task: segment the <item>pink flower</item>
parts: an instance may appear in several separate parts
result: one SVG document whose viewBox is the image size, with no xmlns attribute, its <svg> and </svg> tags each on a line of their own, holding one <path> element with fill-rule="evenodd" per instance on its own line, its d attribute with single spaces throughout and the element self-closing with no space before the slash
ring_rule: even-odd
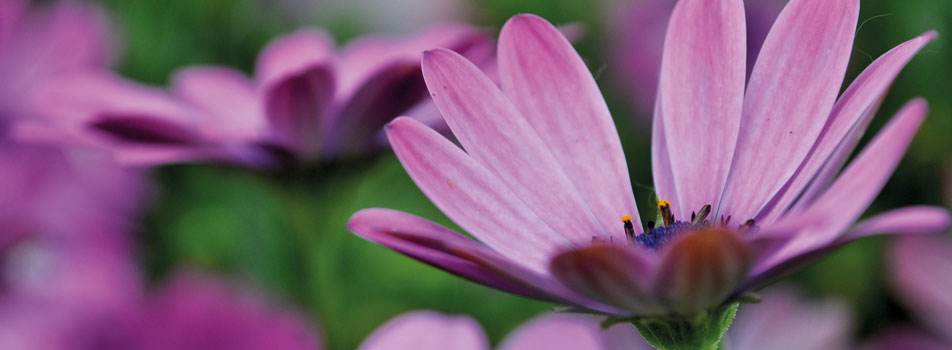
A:
<svg viewBox="0 0 952 350">
<path fill-rule="evenodd" d="M 833 301 L 815 302 L 807 301 L 795 292 L 782 289 L 772 293 L 760 304 L 750 305 L 738 313 L 736 325 L 726 334 L 725 344 L 732 350 L 793 350 L 797 349 L 832 350 L 849 348 L 851 327 L 849 311 L 841 303 Z M 654 348 L 636 334 L 632 324 L 616 324 L 603 329 L 595 317 L 573 314 L 546 314 L 537 317 L 520 326 L 495 347 L 500 350 L 544 349 L 557 350 L 649 350 Z M 364 350 L 433 350 L 440 349 L 485 350 L 490 348 L 480 325 L 474 320 L 465 316 L 450 316 L 428 311 L 414 311 L 397 316 L 375 330 L 357 349 Z"/>
<path fill-rule="evenodd" d="M 501 89 L 462 56 L 441 48 L 423 53 L 423 75 L 433 98 L 463 150 L 412 118 L 398 118 L 386 128 L 392 146 L 411 178 L 440 210 L 480 242 L 418 217 L 393 210 L 367 209 L 354 214 L 348 227 L 358 235 L 458 275 L 501 290 L 621 318 L 660 315 L 694 315 L 768 283 L 854 239 L 885 232 L 930 232 L 948 225 L 949 217 L 943 209 L 927 207 L 898 209 L 854 225 L 887 180 L 927 112 L 924 100 L 912 101 L 839 173 L 890 83 L 909 59 L 936 35 L 931 32 L 898 46 L 875 62 L 836 100 L 851 48 L 859 5 L 857 0 L 792 0 L 769 33 L 746 88 L 743 4 L 738 0 L 681 0 L 674 10 L 666 41 L 652 147 L 655 185 L 659 198 L 659 220 L 641 225 L 619 139 L 599 89 L 577 53 L 550 23 L 533 15 L 514 16 L 502 29 L 497 50 Z"/>
<path fill-rule="evenodd" d="M 365 153 L 383 145 L 382 126 L 398 115 L 412 115 L 429 122 L 439 121 L 438 112 L 426 100 L 426 92 L 420 73 L 418 55 L 425 47 L 442 46 L 468 53 L 470 58 L 478 60 L 488 57 L 491 47 L 482 31 L 460 25 L 440 25 L 404 38 L 379 36 L 361 38 L 336 51 L 330 38 L 322 31 L 305 29 L 276 39 L 265 47 L 259 56 L 254 80 L 230 68 L 209 66 L 185 68 L 174 74 L 169 92 L 133 83 L 103 72 L 76 75 L 61 80 L 38 93 L 35 99 L 48 122 L 20 125 L 19 136 L 26 139 L 61 143 L 65 140 L 108 146 L 123 163 L 150 165 L 179 161 L 212 160 L 256 166 L 272 165 L 288 161 L 307 161 Z"/>
<path fill-rule="evenodd" d="M 212 349 L 254 350 L 259 349 L 292 350 L 304 350 L 321 349 L 320 340 L 313 326 L 307 323 L 301 316 L 289 311 L 275 308 L 259 296 L 234 290 L 228 285 L 191 273 L 179 273 L 166 287 L 147 301 L 143 313 L 146 350 L 173 349 L 191 350 Z"/>
<path fill-rule="evenodd" d="M 11 122 L 32 116 L 30 106 L 25 102 L 32 91 L 43 82 L 62 74 L 105 66 L 111 59 L 111 50 L 104 19 L 96 9 L 76 2 L 65 1 L 52 5 L 40 6 L 30 9 L 26 0 L 4 0 L 0 5 L 0 87 L 0 139 L 5 139 Z"/>
<path fill-rule="evenodd" d="M 270 349 L 281 350 L 321 350 L 320 338 L 314 327 L 297 313 L 276 307 L 257 295 L 236 290 L 234 285 L 187 272 L 176 274 L 169 283 L 154 294 L 146 294 L 137 288 L 129 288 L 125 285 L 109 285 L 106 280 L 98 281 L 102 287 L 112 287 L 120 298 L 107 303 L 101 300 L 86 300 L 38 299 L 25 296 L 9 297 L 0 300 L 0 348 L 9 349 L 58 350 L 62 349 L 139 350 L 175 349 L 184 350 L 225 349 L 244 350 Z"/>
<path fill-rule="evenodd" d="M 489 342 L 478 322 L 468 316 L 450 316 L 431 311 L 411 311 L 397 316 L 379 327 L 358 346 L 358 350 L 428 350 L 447 349 L 470 350 L 490 350 Z M 631 325 L 614 326 L 605 333 L 594 318 L 588 316 L 569 314 L 547 314 L 535 318 L 524 324 L 503 340 L 497 348 L 501 350 L 536 349 L 567 349 L 580 350 L 637 349 L 645 343 L 630 330 Z"/>
<path fill-rule="evenodd" d="M 952 277 L 949 273 L 952 268 L 952 241 L 946 236 L 941 237 L 903 237 L 891 247 L 889 258 L 889 271 L 892 287 L 902 304 L 908 308 L 921 327 L 903 326 L 894 326 L 885 330 L 869 341 L 869 349 L 948 349 L 952 346 Z"/>
</svg>

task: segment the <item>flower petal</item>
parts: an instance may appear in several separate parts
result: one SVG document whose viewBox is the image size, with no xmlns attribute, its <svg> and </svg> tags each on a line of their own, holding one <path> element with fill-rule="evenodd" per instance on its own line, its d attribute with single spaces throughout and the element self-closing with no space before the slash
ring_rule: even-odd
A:
<svg viewBox="0 0 952 350">
<path fill-rule="evenodd" d="M 657 272 L 654 287 L 654 292 L 667 308 L 682 315 L 692 315 L 722 302 L 743 282 L 752 263 L 747 246 L 732 232 L 721 229 L 711 229 L 703 231 L 687 234 L 672 243 L 665 251 Z"/>
<path fill-rule="evenodd" d="M 499 350 L 525 350 L 529 349 L 572 350 L 606 350 L 605 334 L 599 325 L 599 321 L 592 316 L 575 314 L 546 314 L 535 318 L 520 326 L 502 341 L 498 347 Z"/>
<path fill-rule="evenodd" d="M 773 200 L 770 209 L 759 214 L 765 220 L 757 220 L 763 222 L 770 222 L 787 210 L 812 180 L 810 187 L 824 188 L 852 151 L 876 110 L 878 105 L 901 70 L 923 47 L 938 35 L 934 32 L 929 32 L 921 36 L 903 43 L 880 57 L 858 76 L 837 102 L 818 139 L 804 162 L 787 184 Z M 798 199 L 801 204 L 809 204 L 815 197 Z M 819 173 L 821 177 L 815 178 L 821 168 L 833 170 Z M 828 162 L 834 162 L 834 166 L 823 166 Z M 835 155 L 835 149 L 840 155 Z"/>
<path fill-rule="evenodd" d="M 663 310 L 650 295 L 650 284 L 653 274 L 655 263 L 651 258 L 633 248 L 609 244 L 594 244 L 579 250 L 572 250 L 561 253 L 552 260 L 551 269 L 553 276 L 567 287 L 585 296 L 627 311 L 634 315 L 643 315 L 662 314 Z"/>
<path fill-rule="evenodd" d="M 779 290 L 775 287 L 770 288 L 760 303 L 742 306 L 738 312 L 730 331 L 726 335 L 725 343 L 729 343 L 734 350 L 797 350 L 802 349 L 825 350 L 848 349 L 851 341 L 852 323 L 850 311 L 846 304 L 838 300 L 809 301 L 806 297 L 782 286 Z"/>
<path fill-rule="evenodd" d="M 445 138 L 419 122 L 402 116 L 389 124 L 386 129 L 393 149 L 412 179 L 428 198 L 452 220 L 465 230 L 490 247 L 508 258 L 528 266 L 535 271 L 546 271 L 549 255 L 558 250 L 570 246 L 570 242 L 553 231 L 492 173 Z"/>
<path fill-rule="evenodd" d="M 355 154 L 366 150 L 374 145 L 375 137 L 386 124 L 398 116 L 403 115 L 428 97 L 418 61 L 396 62 L 389 66 L 381 69 L 374 75 L 368 78 L 344 105 L 335 107 L 340 109 L 333 112 L 333 120 L 323 136 L 326 150 L 330 153 L 337 155 Z"/>
<path fill-rule="evenodd" d="M 949 293 L 952 288 L 952 274 L 948 274 L 952 266 L 952 241 L 947 237 L 905 237 L 898 240 L 894 246 L 890 256 L 890 270 L 894 288 L 904 304 L 937 334 L 944 335 L 948 341 L 952 341 L 952 297 Z"/>
<path fill-rule="evenodd" d="M 414 311 L 399 315 L 379 327 L 360 344 L 358 350 L 432 350 L 449 349 L 472 350 L 489 350 L 488 342 L 481 326 L 473 319 L 467 316 L 450 316 L 431 311 Z"/>
<path fill-rule="evenodd" d="M 618 135 L 606 104 L 591 74 L 568 40 L 552 25 L 538 16 L 523 14 L 512 17 L 504 26 L 500 34 L 498 52 L 499 70 L 502 89 L 553 155 L 555 159 L 581 195 L 603 227 L 610 231 L 618 226 L 618 219 L 624 215 L 630 215 L 639 220 L 625 158 Z M 634 224 L 640 227 L 640 221 Z"/>
<path fill-rule="evenodd" d="M 678 199 L 677 183 L 673 175 L 670 156 L 666 143 L 666 138 L 664 132 L 663 118 L 661 115 L 660 101 L 655 106 L 655 114 L 652 123 L 652 142 L 651 146 L 652 156 L 652 173 L 657 199 Z M 680 204 L 671 206 L 672 211 L 676 218 L 684 218 L 686 214 L 682 209 Z M 691 210 L 689 207 L 684 210 Z"/>
<path fill-rule="evenodd" d="M 866 209 L 885 184 L 901 158 L 926 114 L 928 106 L 924 100 L 918 99 L 907 104 L 864 149 L 821 197 L 814 204 L 803 211 L 781 221 L 802 221 L 799 234 L 792 237 L 790 241 L 758 263 L 754 270 L 754 274 L 759 274 L 791 258 L 833 243 Z M 803 220 L 808 216 L 811 220 Z"/>
<path fill-rule="evenodd" d="M 185 68 L 176 72 L 172 79 L 172 89 L 174 93 L 206 113 L 211 120 L 205 125 L 204 129 L 206 134 L 219 139 L 237 139 L 251 142 L 261 136 L 262 132 L 268 127 L 264 118 L 262 107 L 253 83 L 240 72 L 224 67 L 205 66 Z"/>
<path fill-rule="evenodd" d="M 583 307 L 610 313 L 613 309 L 590 301 L 571 292 L 560 285 L 549 276 L 528 270 L 527 267 L 504 257 L 481 244 L 441 226 L 421 218 L 397 211 L 384 209 L 366 209 L 354 214 L 348 225 L 348 229 L 362 237 L 459 276 L 504 291 L 537 299 L 573 303 Z"/>
<path fill-rule="evenodd" d="M 914 206 L 897 209 L 880 214 L 858 223 L 846 234 L 829 244 L 801 250 L 792 253 L 784 260 L 774 258 L 777 253 L 789 248 L 789 244 L 796 236 L 797 230 L 770 233 L 762 232 L 769 237 L 757 237 L 753 243 L 760 248 L 758 252 L 759 261 L 746 284 L 740 290 L 755 289 L 768 284 L 791 272 L 809 264 L 858 239 L 876 235 L 889 234 L 916 235 L 940 232 L 949 226 L 949 215 L 945 208 L 921 206 Z M 817 220 L 806 215 L 800 215 L 793 221 L 806 222 Z M 799 225 L 783 220 L 788 229 L 794 229 Z M 762 262 L 773 258 L 774 262 L 771 266 Z M 774 231 L 776 227 L 767 228 Z"/>
<path fill-rule="evenodd" d="M 621 223 L 616 221 L 616 230 L 606 231 L 595 217 L 575 186 L 558 163 L 551 149 L 539 138 L 538 134 L 493 82 L 486 77 L 477 67 L 455 52 L 444 49 L 436 49 L 424 53 L 422 62 L 424 78 L 434 100 L 454 134 L 470 156 L 497 175 L 500 180 L 534 212 L 555 231 L 575 243 L 590 242 L 594 235 L 608 240 L 608 232 L 617 232 L 618 239 L 624 239 Z M 616 213 L 619 218 L 627 213 Z"/>
<path fill-rule="evenodd" d="M 676 5 L 669 23 L 662 61 L 659 91 L 660 113 L 654 117 L 663 121 L 666 151 L 670 159 L 673 179 L 678 190 L 679 198 L 661 198 L 674 201 L 683 216 L 707 204 L 716 205 L 728 175 L 740 124 L 746 72 L 746 38 L 743 0 L 682 0 Z"/>
<path fill-rule="evenodd" d="M 781 188 L 804 160 L 828 118 L 843 80 L 853 42 L 859 8 L 859 0 L 793 0 L 784 9 L 768 35 L 751 75 L 744 99 L 743 116 L 734 159 L 722 199 L 721 212 L 743 220 L 754 217 Z"/>
<path fill-rule="evenodd" d="M 321 131 L 325 126 L 325 117 L 334 95 L 335 87 L 335 79 L 332 66 L 332 44 L 324 33 L 312 30 L 302 30 L 280 38 L 271 43 L 262 51 L 257 64 L 258 84 L 264 97 L 263 102 L 267 118 L 273 126 L 275 142 L 294 150 L 305 158 L 312 158 L 318 155 L 321 150 Z"/>
<path fill-rule="evenodd" d="M 950 217 L 948 211 L 942 207 L 920 206 L 910 206 L 889 211 L 860 222 L 851 229 L 849 233 L 839 240 L 849 241 L 870 236 L 884 234 L 909 234 L 932 233 L 940 232 L 948 228 L 950 223 Z"/>
</svg>

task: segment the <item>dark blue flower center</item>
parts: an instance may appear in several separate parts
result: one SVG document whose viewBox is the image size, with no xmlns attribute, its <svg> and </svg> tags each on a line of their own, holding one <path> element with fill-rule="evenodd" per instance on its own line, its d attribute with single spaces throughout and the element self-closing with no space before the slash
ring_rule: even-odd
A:
<svg viewBox="0 0 952 350">
<path fill-rule="evenodd" d="M 691 212 L 691 221 L 677 221 L 671 210 L 669 201 L 661 200 L 658 203 L 658 214 L 655 221 L 649 221 L 642 234 L 636 234 L 630 216 L 626 215 L 622 217 L 624 228 L 629 244 L 637 244 L 651 250 L 657 250 L 686 232 L 706 229 L 713 226 L 708 217 L 711 213 L 711 205 L 704 205 L 698 212 Z M 751 229 L 755 229 L 754 220 L 749 220 L 738 227 L 737 232 L 743 232 Z M 721 217 L 714 225 L 720 227 L 728 227 L 731 217 Z"/>
<path fill-rule="evenodd" d="M 649 229 L 648 231 L 636 236 L 634 241 L 636 242 L 644 247 L 652 250 L 656 250 L 663 246 L 670 241 L 677 237 L 684 232 L 691 230 L 694 226 L 691 222 L 678 221 L 667 226 L 659 226 Z"/>
</svg>

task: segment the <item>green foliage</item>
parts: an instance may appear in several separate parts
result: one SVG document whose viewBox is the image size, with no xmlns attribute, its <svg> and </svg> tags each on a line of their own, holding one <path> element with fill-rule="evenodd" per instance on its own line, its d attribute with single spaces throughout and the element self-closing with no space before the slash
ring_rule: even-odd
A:
<svg viewBox="0 0 952 350">
<path fill-rule="evenodd" d="M 661 350 L 715 350 L 720 348 L 721 339 L 733 321 L 739 304 L 735 303 L 721 305 L 699 315 L 691 317 L 673 317 L 669 316 L 637 319 L 632 322 L 636 327 L 641 335 L 652 345 Z"/>
</svg>

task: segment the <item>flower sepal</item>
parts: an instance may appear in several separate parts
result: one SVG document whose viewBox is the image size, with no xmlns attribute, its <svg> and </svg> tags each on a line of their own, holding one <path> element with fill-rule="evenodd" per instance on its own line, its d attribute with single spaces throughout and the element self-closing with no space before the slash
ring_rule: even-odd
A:
<svg viewBox="0 0 952 350">
<path fill-rule="evenodd" d="M 662 316 L 639 318 L 631 321 L 645 339 L 653 346 L 661 350 L 712 350 L 719 349 L 722 338 L 734 319 L 739 302 L 728 302 L 693 316 Z"/>
</svg>

